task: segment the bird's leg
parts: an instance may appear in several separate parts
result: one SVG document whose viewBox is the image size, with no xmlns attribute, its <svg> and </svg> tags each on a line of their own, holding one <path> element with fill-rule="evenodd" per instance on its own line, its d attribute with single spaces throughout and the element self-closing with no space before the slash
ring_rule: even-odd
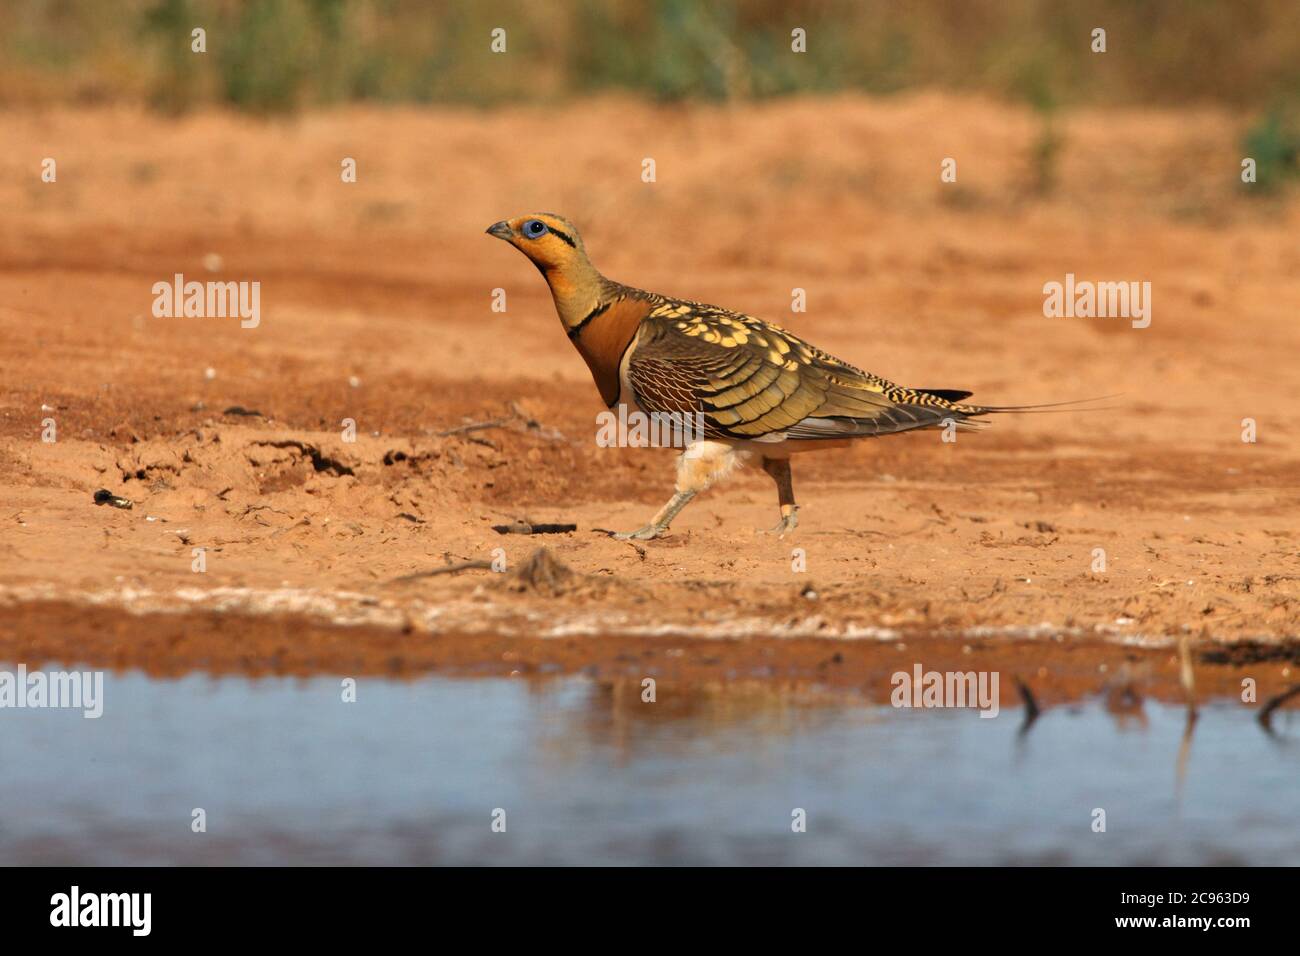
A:
<svg viewBox="0 0 1300 956">
<path fill-rule="evenodd" d="M 673 497 L 654 517 L 648 525 L 633 532 L 613 534 L 614 538 L 644 540 L 655 538 L 665 532 L 674 518 L 697 494 L 728 473 L 744 459 L 745 453 L 724 442 L 704 440 L 690 444 L 678 460 L 676 491 Z"/>
<path fill-rule="evenodd" d="M 781 517 L 780 522 L 769 532 L 781 535 L 797 528 L 797 506 L 794 499 L 790 462 L 788 458 L 773 458 L 763 457 L 762 464 L 764 471 L 772 477 L 777 486 Z"/>
<path fill-rule="evenodd" d="M 612 536 L 617 539 L 624 539 L 647 540 L 652 539 L 667 531 L 672 521 L 681 510 L 692 500 L 697 492 L 691 491 L 677 491 L 669 502 L 652 518 L 651 522 L 642 528 L 632 532 L 616 533 Z"/>
</svg>

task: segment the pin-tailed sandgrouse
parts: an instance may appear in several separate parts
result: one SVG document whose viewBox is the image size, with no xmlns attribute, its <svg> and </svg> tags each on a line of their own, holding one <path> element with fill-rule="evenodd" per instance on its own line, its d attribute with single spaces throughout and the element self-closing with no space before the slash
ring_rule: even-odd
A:
<svg viewBox="0 0 1300 956">
<path fill-rule="evenodd" d="M 603 401 L 612 409 L 621 404 L 644 415 L 690 415 L 688 422 L 703 422 L 702 435 L 689 443 L 679 459 L 675 494 L 644 528 L 617 536 L 644 540 L 661 535 L 689 500 L 745 460 L 756 455 L 777 486 L 781 519 L 774 531 L 790 531 L 798 524 L 789 458 L 795 452 L 846 444 L 848 439 L 962 424 L 978 416 L 1015 409 L 963 404 L 970 391 L 905 388 L 850 365 L 771 323 L 726 309 L 640 290 L 607 279 L 594 268 L 575 227 L 561 216 L 539 212 L 495 223 L 485 231 L 512 244 L 535 264 L 547 281 L 565 331 L 590 369 Z"/>
</svg>

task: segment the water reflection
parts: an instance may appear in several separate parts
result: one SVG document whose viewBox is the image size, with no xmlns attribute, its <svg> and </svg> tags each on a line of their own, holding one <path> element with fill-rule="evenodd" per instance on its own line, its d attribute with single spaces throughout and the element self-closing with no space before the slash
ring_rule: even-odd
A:
<svg viewBox="0 0 1300 956">
<path fill-rule="evenodd" d="M 1274 739 L 1259 731 L 1250 709 L 1225 703 L 1190 710 L 1142 698 L 1122 680 L 1093 702 L 1040 709 L 1030 690 L 1025 705 L 984 720 L 974 712 L 898 710 L 804 681 L 657 683 L 653 702 L 640 679 L 525 678 L 360 680 L 355 704 L 342 704 L 337 679 L 152 679 L 131 674 L 109 676 L 102 719 L 51 711 L 0 712 L 0 863 L 887 863 L 1293 863 L 1300 855 L 1300 798 L 1294 785 L 1300 751 L 1284 747 L 1291 712 L 1274 713 Z M 508 811 L 507 833 L 492 834 L 489 817 L 497 806 Z M 207 810 L 208 833 L 189 831 L 194 807 Z M 1090 813 L 1104 807 L 1109 831 L 1093 833 Z M 807 812 L 807 833 L 790 831 L 795 807 Z"/>
</svg>

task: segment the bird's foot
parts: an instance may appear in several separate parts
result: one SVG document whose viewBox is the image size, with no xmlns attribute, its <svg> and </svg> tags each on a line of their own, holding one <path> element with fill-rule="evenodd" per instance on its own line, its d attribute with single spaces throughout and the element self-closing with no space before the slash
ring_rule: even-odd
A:
<svg viewBox="0 0 1300 956">
<path fill-rule="evenodd" d="M 649 524 L 637 530 L 629 532 L 620 532 L 612 533 L 611 537 L 618 540 L 651 540 L 661 535 L 667 529 L 654 524 Z"/>
<path fill-rule="evenodd" d="M 762 533 L 777 535 L 779 538 L 783 538 L 786 533 L 794 531 L 798 524 L 797 514 L 797 510 L 792 510 L 790 513 L 782 515 L 781 519 L 776 526 Z"/>
</svg>

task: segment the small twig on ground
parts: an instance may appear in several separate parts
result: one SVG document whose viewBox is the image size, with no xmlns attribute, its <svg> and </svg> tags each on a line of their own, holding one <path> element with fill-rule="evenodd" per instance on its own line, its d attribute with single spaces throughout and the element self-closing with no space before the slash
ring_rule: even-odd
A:
<svg viewBox="0 0 1300 956">
<path fill-rule="evenodd" d="M 452 574 L 470 570 L 492 570 L 492 562 L 480 559 L 453 564 L 431 570 L 412 573 L 391 579 L 386 583 L 390 584 L 411 581 L 444 574 Z"/>
<path fill-rule="evenodd" d="M 1005 591 L 1005 584 L 1000 577 L 996 579 L 989 593 L 982 597 L 977 598 L 973 598 L 966 592 L 965 588 L 960 588 L 964 598 L 969 602 L 978 603 L 988 600 Z"/>
<path fill-rule="evenodd" d="M 528 432 L 549 441 L 562 441 L 566 440 L 564 435 L 557 430 L 544 427 L 540 422 L 521 408 L 516 401 L 510 401 L 508 406 L 513 415 L 522 423 Z"/>
<path fill-rule="evenodd" d="M 278 509 L 268 505 L 246 505 L 243 511 L 239 516 L 241 518 L 253 513 L 261 511 L 266 511 L 292 518 L 295 516 L 289 512 Z"/>
<path fill-rule="evenodd" d="M 576 531 L 578 525 L 570 523 L 531 523 L 524 521 L 517 521 L 510 524 L 492 526 L 493 530 L 500 534 L 519 534 L 523 535 L 567 533 Z"/>
<path fill-rule="evenodd" d="M 565 441 L 564 435 L 553 429 L 544 428 L 538 421 L 513 402 L 508 403 L 509 415 L 496 419 L 472 422 L 433 433 L 434 437 L 447 437 L 455 435 L 462 435 L 484 430 L 503 427 L 518 423 L 522 430 L 532 435 L 551 441 Z"/>
<path fill-rule="evenodd" d="M 494 420 L 470 423 L 443 431 L 434 434 L 438 437 L 445 437 L 458 434 L 463 434 L 503 426 L 514 420 L 513 416 Z"/>
</svg>

